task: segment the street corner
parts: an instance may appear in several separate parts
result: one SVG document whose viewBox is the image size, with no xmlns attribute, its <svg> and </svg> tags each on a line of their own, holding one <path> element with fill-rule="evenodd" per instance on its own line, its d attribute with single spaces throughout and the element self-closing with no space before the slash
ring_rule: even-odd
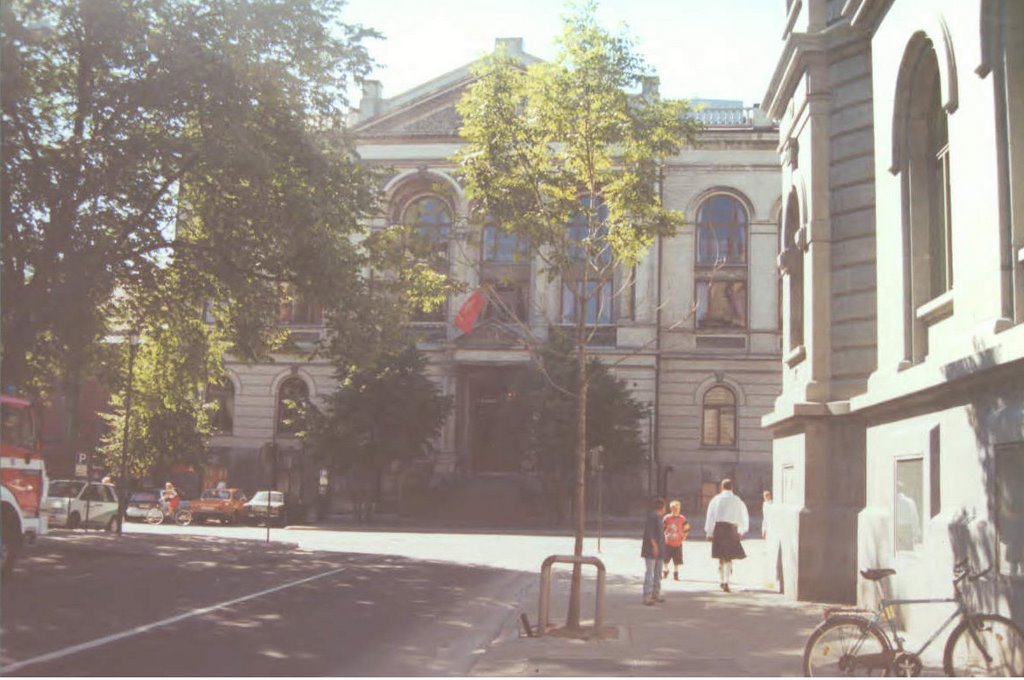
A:
<svg viewBox="0 0 1024 680">
<path fill-rule="evenodd" d="M 728 594 L 703 582 L 672 583 L 675 588 L 663 590 L 665 601 L 652 606 L 643 605 L 640 579 L 611 578 L 604 597 L 604 626 L 609 635 L 576 635 L 558 628 L 541 637 L 527 637 L 525 625 L 519 617 L 509 622 L 472 668 L 472 676 L 574 675 L 727 676 L 799 676 L 804 642 L 820 618 L 820 609 L 810 604 L 792 602 L 767 589 L 741 585 Z M 584 610 L 584 633 L 593 631 L 593 611 Z M 564 605 L 564 593 L 558 593 L 554 604 Z M 537 612 L 523 609 L 531 619 Z M 590 605 L 592 592 L 584 594 Z"/>
</svg>

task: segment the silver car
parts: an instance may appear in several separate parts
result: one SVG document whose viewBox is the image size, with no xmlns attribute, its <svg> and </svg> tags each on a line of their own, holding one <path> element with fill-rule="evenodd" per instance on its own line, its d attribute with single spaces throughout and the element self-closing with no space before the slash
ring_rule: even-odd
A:
<svg viewBox="0 0 1024 680">
<path fill-rule="evenodd" d="M 244 504 L 244 515 L 251 523 L 262 523 L 275 524 L 282 527 L 287 523 L 287 509 L 284 494 L 279 491 L 268 491 L 262 490 L 256 492 L 252 498 Z"/>
<path fill-rule="evenodd" d="M 81 480 L 52 480 L 49 485 L 48 494 L 44 504 L 48 517 L 48 522 L 51 527 L 65 527 L 73 529 L 83 526 L 105 528 L 109 531 L 115 529 L 117 524 L 118 506 L 117 494 L 113 485 Z"/>
</svg>

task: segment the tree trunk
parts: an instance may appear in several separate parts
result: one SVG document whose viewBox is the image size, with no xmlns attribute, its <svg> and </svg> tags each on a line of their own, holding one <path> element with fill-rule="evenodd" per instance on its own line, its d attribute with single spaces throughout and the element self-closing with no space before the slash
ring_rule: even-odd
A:
<svg viewBox="0 0 1024 680">
<path fill-rule="evenodd" d="M 584 315 L 581 311 L 578 315 L 577 326 L 577 347 L 579 380 L 577 398 L 578 406 L 577 419 L 576 466 L 577 471 L 575 508 L 576 518 L 574 556 L 579 557 L 583 556 L 583 543 L 585 531 L 585 479 L 586 456 L 587 372 L 587 359 Z M 569 604 L 566 625 L 567 629 L 580 630 L 582 565 L 578 561 L 573 567 Z"/>
</svg>

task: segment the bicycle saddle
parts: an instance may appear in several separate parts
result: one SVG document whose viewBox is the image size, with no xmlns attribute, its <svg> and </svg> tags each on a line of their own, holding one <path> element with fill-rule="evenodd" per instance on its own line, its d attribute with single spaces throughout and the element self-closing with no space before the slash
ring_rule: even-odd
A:
<svg viewBox="0 0 1024 680">
<path fill-rule="evenodd" d="M 861 570 L 860 573 L 862 577 L 868 580 L 876 581 L 888 576 L 896 574 L 896 570 L 891 568 L 879 568 L 877 569 L 873 569 Z"/>
</svg>

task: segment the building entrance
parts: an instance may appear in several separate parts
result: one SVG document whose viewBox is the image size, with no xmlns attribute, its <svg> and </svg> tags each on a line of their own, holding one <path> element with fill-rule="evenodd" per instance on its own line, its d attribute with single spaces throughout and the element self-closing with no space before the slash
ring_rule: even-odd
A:
<svg viewBox="0 0 1024 680">
<path fill-rule="evenodd" d="M 516 367 L 484 367 L 471 369 L 465 376 L 467 407 L 463 412 L 468 418 L 466 443 L 469 462 L 474 472 L 518 472 L 525 450 L 527 430 L 527 415 L 523 406 L 515 397 L 516 384 L 525 369 Z"/>
</svg>

